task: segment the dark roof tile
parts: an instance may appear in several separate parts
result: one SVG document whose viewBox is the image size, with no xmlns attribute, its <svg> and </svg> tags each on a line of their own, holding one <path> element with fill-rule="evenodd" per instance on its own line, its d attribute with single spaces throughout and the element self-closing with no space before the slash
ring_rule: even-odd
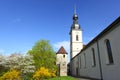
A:
<svg viewBox="0 0 120 80">
<path fill-rule="evenodd" d="M 63 45 L 58 51 L 56 54 L 68 54 L 64 48 Z"/>
</svg>

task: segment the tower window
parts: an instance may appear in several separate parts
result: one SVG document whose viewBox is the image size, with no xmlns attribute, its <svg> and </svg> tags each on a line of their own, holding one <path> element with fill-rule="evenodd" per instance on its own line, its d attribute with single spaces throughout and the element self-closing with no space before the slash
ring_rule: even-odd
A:
<svg viewBox="0 0 120 80">
<path fill-rule="evenodd" d="M 76 37 L 76 41 L 80 40 L 79 39 L 77 34 Z"/>
<path fill-rule="evenodd" d="M 107 38 L 107 40 L 105 40 L 107 52 L 109 64 L 110 64 L 114 63 L 112 53 L 111 44 L 110 46 L 110 42 Z"/>
<path fill-rule="evenodd" d="M 65 55 L 63 55 L 63 58 L 65 58 Z"/>
<path fill-rule="evenodd" d="M 94 48 L 90 49 L 92 50 L 92 66 L 95 67 L 96 65 L 95 56 L 95 52 Z"/>
</svg>

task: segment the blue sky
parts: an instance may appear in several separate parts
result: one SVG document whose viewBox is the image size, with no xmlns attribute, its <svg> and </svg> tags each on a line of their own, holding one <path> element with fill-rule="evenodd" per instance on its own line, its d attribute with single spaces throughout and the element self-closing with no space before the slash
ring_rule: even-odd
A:
<svg viewBox="0 0 120 80">
<path fill-rule="evenodd" d="M 44 39 L 49 40 L 55 51 L 59 49 L 62 44 L 68 52 L 69 54 L 69 34 L 70 28 L 72 24 L 72 17 L 74 13 L 74 4 L 76 4 L 77 8 L 77 13 L 79 17 L 79 25 L 80 23 L 82 30 L 83 28 L 83 42 L 86 44 L 104 29 L 113 22 L 116 18 L 120 16 L 120 0 L 0 0 L 0 54 L 7 55 L 17 52 L 25 53 L 30 49 L 31 49 L 35 42 L 39 40 Z"/>
</svg>

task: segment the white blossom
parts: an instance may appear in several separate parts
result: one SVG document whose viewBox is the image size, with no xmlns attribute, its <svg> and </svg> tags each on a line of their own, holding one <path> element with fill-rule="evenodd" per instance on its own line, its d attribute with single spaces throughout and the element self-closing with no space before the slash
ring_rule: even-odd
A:
<svg viewBox="0 0 120 80">
<path fill-rule="evenodd" d="M 23 56 L 20 54 L 11 54 L 11 55 L 5 58 L 6 57 L 0 56 L 0 65 L 4 65 L 4 66 L 9 68 L 21 70 L 22 73 L 33 73 L 35 71 L 34 60 L 31 58 L 34 58 L 30 55 Z"/>
</svg>

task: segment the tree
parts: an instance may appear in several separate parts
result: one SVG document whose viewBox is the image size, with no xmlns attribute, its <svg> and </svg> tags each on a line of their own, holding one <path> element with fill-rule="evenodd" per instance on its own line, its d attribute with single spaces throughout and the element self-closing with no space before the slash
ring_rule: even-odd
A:
<svg viewBox="0 0 120 80">
<path fill-rule="evenodd" d="M 5 67 L 6 61 L 6 59 L 4 58 L 7 58 L 2 55 L 0 55 L 0 76 L 1 76 L 10 69 Z"/>
<path fill-rule="evenodd" d="M 41 67 L 44 67 L 50 69 L 55 69 L 56 67 L 55 62 L 56 58 L 55 57 L 55 53 L 52 48 L 50 44 L 49 45 L 49 41 L 45 40 L 41 40 L 37 42 L 36 42 L 31 51 L 30 49 L 28 52 L 28 54 L 32 55 L 35 62 L 35 65 L 37 69 Z"/>
<path fill-rule="evenodd" d="M 35 70 L 34 61 L 32 56 L 27 54 L 28 55 L 22 56 L 22 55 L 18 53 L 13 53 L 15 54 L 12 54 L 9 56 L 3 59 L 1 58 L 0 62 L 2 66 L 3 64 L 3 68 L 8 69 L 9 69 L 12 70 L 10 69 L 19 70 L 20 71 L 22 75 L 27 74 L 31 74 L 35 72 Z M 3 62 L 4 60 L 4 64 Z M 3 70 L 2 72 L 4 72 Z"/>
<path fill-rule="evenodd" d="M 33 56 L 28 54 L 26 55 L 24 55 L 24 56 L 19 53 L 13 53 L 15 54 L 11 54 L 10 56 L 5 57 L 1 55 L 0 58 L 0 76 L 3 76 L 4 78 L 4 74 L 7 75 L 8 75 L 8 72 L 10 75 L 11 71 L 12 70 L 16 70 L 20 72 L 20 76 L 24 79 L 26 80 L 26 79 L 30 80 L 27 78 L 31 78 L 33 73 L 35 72 L 35 68 L 34 63 Z"/>
</svg>

